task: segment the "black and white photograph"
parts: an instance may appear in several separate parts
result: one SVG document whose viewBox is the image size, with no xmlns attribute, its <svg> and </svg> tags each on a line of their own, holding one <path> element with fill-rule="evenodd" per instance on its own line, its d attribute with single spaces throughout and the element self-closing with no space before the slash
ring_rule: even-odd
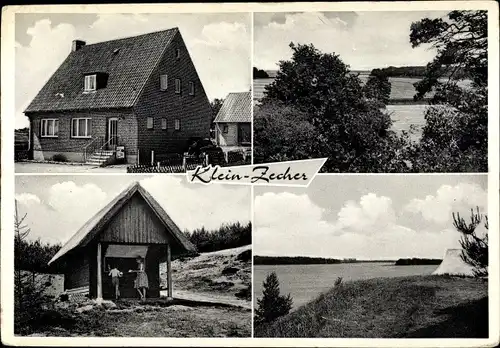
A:
<svg viewBox="0 0 500 348">
<path fill-rule="evenodd" d="M 218 185 L 204 186 L 188 184 L 183 176 L 81 176 L 20 176 L 16 177 L 14 253 L 15 261 L 14 281 L 15 293 L 14 328 L 16 335 L 39 337 L 61 336 L 152 337 L 251 337 L 251 233 L 250 188 Z"/>
<path fill-rule="evenodd" d="M 500 339 L 499 138 L 499 4 L 492 0 L 452 1 L 106 4 L 7 5 L 2 8 L 1 141 L 1 340 L 6 346 L 347 347 L 495 347 Z"/>
<path fill-rule="evenodd" d="M 390 176 L 341 176 L 317 176 L 308 188 L 281 188 L 255 187 L 253 245 L 254 261 L 254 337 L 406 338 L 488 338 L 488 208 L 486 175 L 440 176 Z"/>
<path fill-rule="evenodd" d="M 254 111 L 254 156 L 257 163 L 329 157 L 321 171 L 334 173 L 367 172 L 385 173 L 428 172 L 488 172 L 488 48 L 487 11 L 457 11 L 292 12 L 254 13 L 253 93 Z"/>
<path fill-rule="evenodd" d="M 200 165 L 217 164 L 221 166 L 251 164 L 251 96 L 250 13 L 136 14 L 22 14 L 16 15 L 15 113 L 15 170 L 20 173 L 79 172 L 179 173 Z"/>
</svg>

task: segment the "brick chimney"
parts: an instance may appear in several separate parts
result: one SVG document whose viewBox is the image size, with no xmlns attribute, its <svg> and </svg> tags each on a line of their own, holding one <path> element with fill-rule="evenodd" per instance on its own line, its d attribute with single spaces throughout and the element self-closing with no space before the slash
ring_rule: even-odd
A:
<svg viewBox="0 0 500 348">
<path fill-rule="evenodd" d="M 87 42 L 80 40 L 73 40 L 72 43 L 72 52 L 74 52 L 80 49 L 87 44 L 85 43 Z"/>
</svg>

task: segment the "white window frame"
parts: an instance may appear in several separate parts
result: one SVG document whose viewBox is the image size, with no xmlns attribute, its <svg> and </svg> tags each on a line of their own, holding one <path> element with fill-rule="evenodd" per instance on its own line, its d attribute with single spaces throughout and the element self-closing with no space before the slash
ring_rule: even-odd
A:
<svg viewBox="0 0 500 348">
<path fill-rule="evenodd" d="M 85 76 L 84 85 L 84 91 L 87 92 L 95 91 L 97 86 L 97 75 L 95 74 L 91 75 L 87 75 Z M 93 80 L 93 88 L 91 88 L 91 83 Z"/>
<path fill-rule="evenodd" d="M 181 79 L 175 79 L 175 92 L 176 94 L 180 94 L 181 92 Z"/>
<path fill-rule="evenodd" d="M 46 119 L 41 119 L 40 128 L 40 136 L 44 138 L 58 138 L 59 121 L 58 119 L 52 118 L 48 118 Z M 52 122 L 52 134 L 49 134 L 49 129 L 50 131 L 49 123 Z"/>
<path fill-rule="evenodd" d="M 161 129 L 163 130 L 167 130 L 167 120 L 166 118 L 162 118 L 161 121 Z"/>
<path fill-rule="evenodd" d="M 222 133 L 224 134 L 228 134 L 229 132 L 229 126 L 227 124 L 223 124 L 222 127 Z"/>
<path fill-rule="evenodd" d="M 175 119 L 175 130 L 180 130 L 181 125 L 180 123 L 180 119 Z"/>
<path fill-rule="evenodd" d="M 82 117 L 80 118 L 73 118 L 71 119 L 70 130 L 71 138 L 91 138 L 91 134 L 89 132 L 89 128 L 88 126 L 91 121 L 91 118 L 87 117 Z M 80 120 L 86 120 L 85 125 L 85 135 L 78 135 L 80 134 L 79 130 Z M 76 135 L 72 133 L 74 129 L 73 125 L 75 121 L 76 123 Z"/>
<path fill-rule="evenodd" d="M 176 59 L 180 59 L 181 54 L 180 53 L 180 48 L 177 48 L 176 51 Z"/>
<path fill-rule="evenodd" d="M 167 74 L 164 74 L 160 75 L 160 90 L 162 91 L 166 91 L 168 87 L 168 78 Z"/>
<path fill-rule="evenodd" d="M 189 84 L 189 95 L 190 95 L 194 96 L 195 94 L 195 85 L 193 81 L 190 81 Z"/>
<path fill-rule="evenodd" d="M 154 129 L 154 121 L 153 117 L 147 117 L 147 123 L 146 125 L 147 129 Z"/>
</svg>

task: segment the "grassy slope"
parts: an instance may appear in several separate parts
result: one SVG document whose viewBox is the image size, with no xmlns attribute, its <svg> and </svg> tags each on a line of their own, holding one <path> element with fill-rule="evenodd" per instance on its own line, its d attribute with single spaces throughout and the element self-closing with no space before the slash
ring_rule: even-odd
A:
<svg viewBox="0 0 500 348">
<path fill-rule="evenodd" d="M 255 337 L 345 337 L 368 338 L 388 338 L 411 337 L 432 338 L 445 337 L 476 338 L 488 336 L 488 314 L 487 281 L 468 278 L 456 278 L 444 276 L 414 276 L 397 278 L 380 278 L 346 283 L 321 295 L 316 299 L 284 317 L 280 318 L 273 323 L 255 328 Z"/>
</svg>

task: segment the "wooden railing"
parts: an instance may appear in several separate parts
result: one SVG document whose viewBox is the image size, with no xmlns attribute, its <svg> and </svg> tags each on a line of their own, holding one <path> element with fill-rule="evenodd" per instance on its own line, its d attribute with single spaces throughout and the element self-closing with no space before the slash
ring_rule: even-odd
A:
<svg viewBox="0 0 500 348">
<path fill-rule="evenodd" d="M 89 143 L 84 146 L 82 151 L 84 159 L 85 163 L 89 157 L 96 152 L 96 150 L 102 147 L 103 139 L 102 137 L 97 137 L 93 139 L 92 139 Z"/>
</svg>

